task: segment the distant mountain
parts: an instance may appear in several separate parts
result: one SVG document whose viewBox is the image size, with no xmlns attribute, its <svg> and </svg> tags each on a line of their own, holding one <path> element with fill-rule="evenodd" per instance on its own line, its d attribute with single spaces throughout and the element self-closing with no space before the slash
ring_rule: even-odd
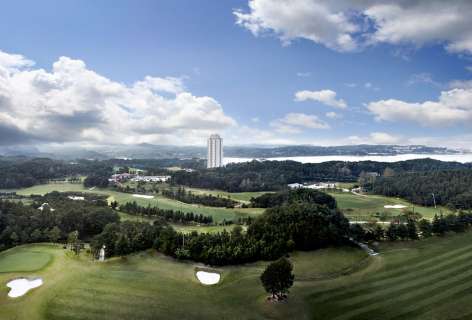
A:
<svg viewBox="0 0 472 320">
<path fill-rule="evenodd" d="M 224 148 L 224 157 L 257 158 L 290 157 L 301 156 L 314 156 L 355 155 L 359 156 L 372 155 L 426 154 L 458 154 L 463 152 L 457 150 L 439 147 L 431 147 L 419 145 L 399 146 L 401 145 L 362 145 L 332 146 L 326 147 L 320 146 L 298 145 L 296 146 L 228 146 Z M 202 146 L 176 146 L 144 144 L 136 145 L 123 145 L 101 146 L 86 148 L 57 147 L 44 149 L 40 151 L 24 153 L 20 149 L 16 154 L 9 148 L 9 155 L 17 155 L 42 156 L 49 155 L 53 158 L 68 159 L 75 159 L 79 158 L 90 159 L 126 158 L 137 159 L 156 159 L 177 158 L 181 159 L 192 158 L 206 158 L 206 148 Z"/>
</svg>

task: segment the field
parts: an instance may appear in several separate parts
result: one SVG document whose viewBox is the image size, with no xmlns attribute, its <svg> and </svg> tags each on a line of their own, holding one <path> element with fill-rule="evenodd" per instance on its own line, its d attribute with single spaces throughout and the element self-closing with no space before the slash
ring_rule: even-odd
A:
<svg viewBox="0 0 472 320">
<path fill-rule="evenodd" d="M 242 266 L 225 267 L 216 269 L 222 274 L 222 280 L 218 285 L 207 287 L 200 284 L 194 275 L 197 264 L 180 262 L 153 252 L 144 252 L 130 256 L 125 259 L 117 258 L 101 263 L 89 260 L 84 253 L 80 258 L 75 258 L 69 251 L 56 246 L 44 244 L 24 246 L 11 250 L 11 254 L 25 250 L 41 251 L 54 255 L 54 262 L 33 274 L 43 278 L 44 285 L 17 299 L 8 298 L 5 283 L 10 279 L 16 277 L 20 273 L 0 274 L 0 319 L 52 319 L 192 319 L 263 319 L 275 316 L 280 319 L 279 313 L 287 315 L 293 313 L 302 314 L 310 310 L 303 303 L 303 296 L 294 293 L 293 304 L 281 305 L 274 305 L 265 301 L 266 297 L 258 278 L 267 263 L 263 262 Z M 314 252 L 295 254 L 293 260 L 297 277 L 303 278 L 307 271 L 307 278 L 330 278 L 332 270 L 341 272 L 349 268 L 350 264 L 365 261 L 366 255 L 357 248 L 327 249 Z M 302 283 L 297 283 L 295 291 L 300 291 Z M 304 307 L 299 311 L 299 303 Z M 278 310 L 280 306 L 287 310 Z"/>
<path fill-rule="evenodd" d="M 380 244 L 380 256 L 367 257 L 364 252 L 354 248 L 331 248 L 310 252 L 297 252 L 291 255 L 296 280 L 287 303 L 274 304 L 267 302 L 258 278 L 267 262 L 261 262 L 247 265 L 218 268 L 223 280 L 217 285 L 208 287 L 200 285 L 194 275 L 198 263 L 180 262 L 151 251 L 138 253 L 124 258 L 115 258 L 103 263 L 91 261 L 84 253 L 78 258 L 60 247 L 46 244 L 17 247 L 8 252 L 8 256 L 30 252 L 43 252 L 53 256 L 52 262 L 33 272 L 0 273 L 0 319 L 50 319 L 54 320 L 75 319 L 293 319 L 472 319 L 472 232 L 424 240 Z M 17 299 L 8 298 L 5 282 L 20 275 L 42 276 L 44 280 L 44 285 Z M 17 258 L 17 270 L 25 269 L 30 262 Z M 6 258 L 2 254 L 0 264 Z"/>
<path fill-rule="evenodd" d="M 119 192 L 108 189 L 95 189 L 91 190 L 82 186 L 81 184 L 58 183 L 33 186 L 33 187 L 15 190 L 19 195 L 43 194 L 54 191 L 58 191 L 65 192 L 69 191 L 80 192 L 88 192 L 108 195 L 108 201 L 116 200 L 118 203 L 122 203 L 135 201 L 140 205 L 145 206 L 149 205 L 158 207 L 164 209 L 168 209 L 179 210 L 185 212 L 192 212 L 205 215 L 211 215 L 216 223 L 225 220 L 232 220 L 251 215 L 254 216 L 261 214 L 264 209 L 254 208 L 239 208 L 231 209 L 211 207 L 189 204 L 163 197 L 159 195 L 152 199 L 136 198 L 131 194 Z"/>
<path fill-rule="evenodd" d="M 232 220 L 247 216 L 256 216 L 262 213 L 265 209 L 255 208 L 237 208 L 231 209 L 210 207 L 193 204 L 188 204 L 158 195 L 153 199 L 135 198 L 132 194 L 119 192 L 109 189 L 95 189 L 91 190 L 84 188 L 81 184 L 58 183 L 39 185 L 28 188 L 15 190 L 19 195 L 44 194 L 53 191 L 65 191 L 89 192 L 108 195 L 108 201 L 116 200 L 120 203 L 124 203 L 130 201 L 134 201 L 143 206 L 151 205 L 166 209 L 180 210 L 184 212 L 192 212 L 212 216 L 215 222 L 220 222 L 224 220 Z M 411 210 L 421 214 L 424 218 L 431 219 L 437 214 L 441 212 L 445 214 L 451 212 L 446 208 L 442 207 L 438 208 L 418 206 L 402 199 L 375 195 L 361 195 L 344 192 L 331 192 L 329 193 L 337 199 L 338 206 L 350 220 L 360 221 L 380 219 L 374 215 L 379 214 L 389 221 L 391 217 L 401 214 L 405 210 Z M 202 194 L 206 193 L 226 197 L 230 197 L 241 202 L 248 202 L 250 198 L 266 193 L 264 192 L 229 193 L 223 191 L 189 188 L 193 192 Z M 404 209 L 385 209 L 384 205 L 394 205 L 397 204 L 408 206 Z"/>
<path fill-rule="evenodd" d="M 361 195 L 344 192 L 331 192 L 330 194 L 335 197 L 338 206 L 349 219 L 354 220 L 367 220 L 373 217 L 375 213 L 382 213 L 388 216 L 401 214 L 403 210 L 411 210 L 421 214 L 424 218 L 431 219 L 441 211 L 445 214 L 449 213 L 448 209 L 442 207 L 437 209 L 433 207 L 427 207 L 415 205 L 402 199 L 388 197 L 377 195 Z M 396 204 L 408 206 L 404 209 L 387 209 L 383 207 L 386 205 L 394 205 Z"/>
</svg>

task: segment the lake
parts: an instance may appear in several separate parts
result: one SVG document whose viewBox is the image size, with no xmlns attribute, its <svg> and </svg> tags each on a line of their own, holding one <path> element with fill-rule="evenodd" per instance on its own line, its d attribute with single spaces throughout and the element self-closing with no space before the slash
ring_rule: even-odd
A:
<svg viewBox="0 0 472 320">
<path fill-rule="evenodd" d="M 352 162 L 363 161 L 392 162 L 403 161 L 408 160 L 429 158 L 444 161 L 454 161 L 462 163 L 472 162 L 472 153 L 465 154 L 411 154 L 389 155 L 379 155 L 357 156 L 351 155 L 315 156 L 285 157 L 265 158 L 265 160 L 274 160 L 278 161 L 291 160 L 303 163 L 320 163 L 330 161 L 347 161 Z M 253 158 L 244 158 L 224 157 L 224 164 L 247 162 L 253 160 Z"/>
</svg>

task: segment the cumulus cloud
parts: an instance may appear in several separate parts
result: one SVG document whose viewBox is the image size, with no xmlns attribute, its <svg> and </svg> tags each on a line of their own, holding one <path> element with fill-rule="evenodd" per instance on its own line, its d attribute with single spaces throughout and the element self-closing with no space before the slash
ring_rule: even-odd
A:
<svg viewBox="0 0 472 320">
<path fill-rule="evenodd" d="M 411 102 L 407 102 L 395 99 L 383 100 L 372 102 L 367 105 L 368 110 L 372 112 L 378 121 L 405 121 L 416 122 L 424 126 L 448 126 L 457 123 L 463 123 L 470 124 L 472 120 L 472 88 L 465 89 L 463 88 L 455 88 L 448 91 L 442 91 L 437 101 L 426 101 L 419 103 Z"/>
<path fill-rule="evenodd" d="M 442 87 L 442 84 L 434 80 L 432 75 L 429 73 L 424 72 L 426 73 L 422 73 L 412 74 L 409 79 L 406 83 L 408 86 L 412 86 L 418 84 L 427 84 L 436 87 Z"/>
<path fill-rule="evenodd" d="M 310 100 L 319 102 L 332 107 L 339 108 L 343 109 L 347 107 L 346 102 L 342 99 L 336 99 L 336 92 L 331 90 L 325 89 L 327 90 L 313 91 L 306 90 L 295 92 L 295 101 L 305 101 Z"/>
<path fill-rule="evenodd" d="M 382 132 L 372 132 L 367 136 L 363 137 L 357 136 L 352 136 L 348 137 L 348 140 L 353 144 L 397 144 L 403 142 L 401 141 L 405 142 L 401 136 L 393 135 L 388 133 Z"/>
<path fill-rule="evenodd" d="M 335 112 L 328 112 L 324 115 L 327 115 L 325 116 L 331 119 L 335 119 L 340 118 L 343 116 Z"/>
<path fill-rule="evenodd" d="M 315 115 L 310 115 L 302 113 L 288 113 L 282 118 L 277 119 L 271 122 L 270 126 L 274 127 L 277 132 L 282 133 L 287 133 L 291 134 L 300 133 L 304 129 L 328 129 L 329 125 L 325 122 L 321 120 Z"/>
<path fill-rule="evenodd" d="M 236 121 L 224 113 L 222 106 L 212 97 L 194 95 L 186 90 L 182 79 L 169 77 L 165 78 L 147 76 L 131 85 L 126 85 L 109 79 L 89 69 L 83 61 L 61 56 L 54 64 L 51 71 L 32 68 L 33 62 L 19 55 L 12 55 L 0 51 L 0 132 L 2 132 L 2 144 L 25 142 L 83 142 L 106 143 L 192 143 L 214 131 L 237 125 Z"/>
<path fill-rule="evenodd" d="M 379 43 L 422 45 L 432 43 L 442 43 L 448 51 L 472 53 L 472 2 L 467 0 L 448 1 L 436 0 L 419 0 L 415 1 L 403 0 L 388 2 L 381 0 L 369 0 L 363 1 L 349 0 L 326 1 L 322 0 L 249 0 L 248 4 L 249 10 L 235 10 L 236 23 L 249 30 L 256 36 L 267 33 L 276 35 L 285 45 L 296 39 L 306 39 L 338 51 L 353 51 L 368 45 Z"/>
</svg>

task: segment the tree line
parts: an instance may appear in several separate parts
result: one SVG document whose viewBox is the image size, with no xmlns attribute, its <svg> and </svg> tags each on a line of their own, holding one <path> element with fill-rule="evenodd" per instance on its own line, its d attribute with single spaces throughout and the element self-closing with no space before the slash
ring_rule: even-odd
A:
<svg viewBox="0 0 472 320">
<path fill-rule="evenodd" d="M 426 206 L 441 205 L 450 207 L 452 209 L 472 209 L 472 170 L 436 170 L 431 171 L 408 173 L 397 173 L 391 176 L 378 177 L 370 183 L 366 184 L 365 188 L 373 193 L 393 197 L 400 197 L 417 204 Z"/>
<path fill-rule="evenodd" d="M 185 203 L 194 204 L 200 204 L 205 206 L 218 207 L 234 208 L 238 202 L 228 198 L 218 196 L 214 196 L 209 194 L 198 195 L 190 191 L 185 190 L 185 188 L 181 187 L 161 190 L 163 196 L 180 201 Z"/>
<path fill-rule="evenodd" d="M 201 214 L 196 214 L 192 212 L 183 212 L 179 210 L 175 211 L 170 209 L 163 209 L 156 207 L 152 207 L 149 205 L 146 207 L 138 205 L 136 201 L 126 203 L 118 206 L 120 211 L 133 215 L 136 215 L 162 219 L 166 221 L 171 222 L 185 224 L 193 223 L 204 224 L 212 224 L 213 220 L 212 216 L 205 216 Z M 112 206 L 117 207 L 118 205 L 117 203 L 112 203 Z"/>
<path fill-rule="evenodd" d="M 172 173 L 172 183 L 179 185 L 211 189 L 217 189 L 232 192 L 265 191 L 287 189 L 287 184 L 317 181 L 339 181 L 352 182 L 356 181 L 362 172 L 375 172 L 381 174 L 387 167 L 397 173 L 408 172 L 420 172 L 442 170 L 472 169 L 472 164 L 463 164 L 455 162 L 446 162 L 430 159 L 418 159 L 391 163 L 368 161 L 352 162 L 334 161 L 319 163 L 301 163 L 293 161 L 256 161 L 234 164 L 229 164 L 225 167 L 212 169 L 204 169 L 192 172 L 179 171 Z"/>
<path fill-rule="evenodd" d="M 279 206 L 285 203 L 306 202 L 313 202 L 321 205 L 325 205 L 329 208 L 334 209 L 336 208 L 336 202 L 334 198 L 326 193 L 317 190 L 300 188 L 300 189 L 291 190 L 287 190 L 271 193 L 266 193 L 260 196 L 251 198 L 250 203 L 251 207 L 260 208 L 268 208 L 272 207 Z"/>
<path fill-rule="evenodd" d="M 106 205 L 106 201 L 96 199 L 80 201 L 75 201 L 67 198 L 67 194 L 61 194 L 56 192 L 43 196 L 45 197 L 35 196 L 32 204 L 28 205 L 18 202 L 14 202 L 6 200 L 0 200 L 0 250 L 26 243 L 50 241 L 55 242 L 65 239 L 70 232 L 76 231 L 81 235 L 82 239 L 86 239 L 102 232 L 104 227 L 108 224 L 119 221 L 119 215 Z"/>
</svg>

